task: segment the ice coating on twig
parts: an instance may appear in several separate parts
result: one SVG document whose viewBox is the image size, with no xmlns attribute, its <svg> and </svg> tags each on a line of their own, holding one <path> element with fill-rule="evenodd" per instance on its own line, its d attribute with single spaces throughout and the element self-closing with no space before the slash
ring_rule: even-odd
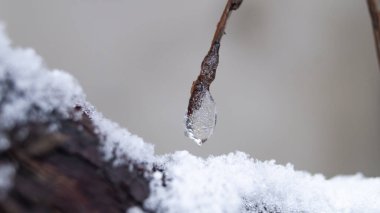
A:
<svg viewBox="0 0 380 213">
<path fill-rule="evenodd" d="M 212 134 L 215 124 L 216 119 L 215 104 L 209 90 L 211 83 L 214 81 L 219 61 L 219 51 L 221 39 L 225 33 L 225 29 L 227 21 L 232 11 L 238 9 L 242 2 L 242 0 L 228 0 L 218 24 L 211 43 L 211 46 L 201 65 L 201 70 L 196 80 L 193 82 L 191 90 L 191 95 L 186 116 L 186 135 L 200 145 L 206 141 Z M 208 99 L 210 101 L 204 101 L 204 99 Z"/>
<path fill-rule="evenodd" d="M 212 134 L 214 128 L 216 124 L 216 110 L 215 103 L 213 99 L 209 90 L 210 85 L 215 78 L 215 75 L 219 60 L 219 50 L 220 44 L 216 42 L 211 48 L 206 56 L 203 61 L 201 67 L 201 71 L 197 79 L 193 83 L 191 90 L 191 96 L 189 102 L 188 109 L 185 118 L 185 124 L 186 130 L 185 135 L 196 142 L 198 145 L 202 145 Z"/>
<path fill-rule="evenodd" d="M 191 115 L 185 116 L 185 120 L 186 130 L 185 135 L 191 139 L 199 145 L 202 145 L 213 133 L 214 128 L 216 124 L 217 113 L 216 112 L 216 105 L 211 94 L 208 90 L 204 90 L 201 94 L 198 100 L 199 108 L 193 111 Z"/>
</svg>

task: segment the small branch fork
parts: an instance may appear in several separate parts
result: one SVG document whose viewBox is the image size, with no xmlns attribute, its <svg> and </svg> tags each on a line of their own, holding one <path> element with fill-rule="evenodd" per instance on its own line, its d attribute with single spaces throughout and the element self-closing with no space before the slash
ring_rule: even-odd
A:
<svg viewBox="0 0 380 213">
<path fill-rule="evenodd" d="M 222 38 L 225 33 L 226 24 L 229 17 L 233 10 L 237 10 L 241 4 L 243 0 L 228 0 L 224 10 L 220 19 L 217 26 L 210 48 L 201 65 L 201 70 L 199 75 L 192 85 L 191 91 L 191 95 L 188 107 L 187 116 L 191 116 L 195 110 L 200 109 L 200 101 L 207 89 L 208 91 L 212 82 L 215 78 L 216 71 L 219 61 L 219 53 L 220 43 Z"/>
<path fill-rule="evenodd" d="M 367 3 L 371 19 L 372 23 L 373 31 L 375 42 L 376 49 L 378 61 L 379 67 L 380 65 L 380 21 L 379 0 L 367 0 Z"/>
</svg>

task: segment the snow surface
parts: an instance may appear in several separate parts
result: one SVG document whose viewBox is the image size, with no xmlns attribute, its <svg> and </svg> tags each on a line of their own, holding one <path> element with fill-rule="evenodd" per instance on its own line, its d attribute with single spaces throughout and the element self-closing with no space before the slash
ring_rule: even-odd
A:
<svg viewBox="0 0 380 213">
<path fill-rule="evenodd" d="M 142 138 L 130 133 L 127 129 L 121 127 L 116 123 L 104 118 L 102 114 L 94 110 L 88 112 L 94 123 L 97 128 L 97 132 L 103 140 L 102 147 L 102 152 L 103 150 L 105 160 L 109 160 L 116 155 L 116 159 L 114 162 L 115 165 L 119 165 L 125 163 L 127 159 L 139 163 L 145 163 L 152 164 L 154 161 L 154 146 L 151 144 L 145 143 Z"/>
<path fill-rule="evenodd" d="M 117 124 L 103 117 L 101 113 L 97 112 L 93 106 L 86 101 L 86 97 L 81 87 L 75 79 L 68 73 L 58 70 L 49 70 L 45 65 L 41 57 L 36 54 L 34 50 L 26 48 L 15 48 L 11 46 L 11 42 L 4 32 L 4 26 L 0 24 L 0 102 L 1 106 L 0 115 L 0 152 L 9 148 L 10 142 L 5 133 L 17 124 L 19 125 L 28 122 L 41 122 L 48 121 L 53 111 L 64 118 L 68 118 L 73 112 L 74 106 L 82 106 L 93 121 L 94 125 L 102 143 L 100 148 L 104 155 L 105 160 L 110 160 L 114 153 L 117 158 L 114 162 L 116 165 L 126 162 L 126 154 L 129 160 L 138 163 L 146 162 L 149 163 L 153 162 L 154 156 L 154 146 L 143 142 L 141 138 L 132 134 L 127 130 L 122 128 Z M 2 170 L 0 172 L 0 183 L 11 183 L 5 179 L 11 176 L 1 174 Z M 0 191 L 8 186 L 0 184 Z"/>
<path fill-rule="evenodd" d="M 144 204 L 144 209 L 134 207 L 126 211 L 131 213 L 149 211 L 166 212 L 268 212 L 380 212 L 380 178 L 366 178 L 359 174 L 351 176 L 339 176 L 328 180 L 322 175 L 314 175 L 301 171 L 295 171 L 292 165 L 279 165 L 272 161 L 258 161 L 241 152 L 218 156 L 214 156 L 204 159 L 192 155 L 185 150 L 162 156 L 154 155 L 153 145 L 146 143 L 139 137 L 107 119 L 85 100 L 85 95 L 80 86 L 72 76 L 62 71 L 56 70 L 49 71 L 43 63 L 42 59 L 31 49 L 12 48 L 10 41 L 0 29 L 0 102 L 2 106 L 0 113 L 0 133 L 5 132 L 17 124 L 32 121 L 45 121 L 49 118 L 49 114 L 53 111 L 64 117 L 69 116 L 74 106 L 79 105 L 83 107 L 93 121 L 102 142 L 100 149 L 103 151 L 105 160 L 110 160 L 116 155 L 115 165 L 126 164 L 127 160 L 137 163 L 145 162 L 148 168 L 156 167 L 160 170 L 148 173 L 146 177 L 151 178 L 151 194 Z M 6 192 L 12 185 L 12 178 L 17 169 L 12 165 L 2 163 L 0 167 L 0 195 L 6 196 Z M 11 143 L 5 134 L 0 136 L 0 150 L 6 150 Z"/>
<path fill-rule="evenodd" d="M 12 186 L 13 182 L 12 180 L 15 173 L 15 167 L 11 164 L 8 163 L 0 165 L 0 200 L 4 198 L 6 196 L 7 192 Z"/>
<path fill-rule="evenodd" d="M 160 179 L 155 178 L 151 183 L 152 194 L 145 203 L 147 209 L 159 209 L 159 212 L 380 212 L 380 178 L 365 178 L 359 174 L 352 176 L 341 176 L 327 180 L 322 174 L 314 175 L 301 171 L 295 171 L 291 164 L 284 166 L 275 164 L 275 160 L 262 162 L 251 158 L 243 152 L 238 152 L 220 156 L 214 156 L 204 159 L 192 155 L 186 151 L 181 151 L 173 154 L 164 156 L 159 160 L 165 173 L 167 186 L 163 187 Z"/>
</svg>

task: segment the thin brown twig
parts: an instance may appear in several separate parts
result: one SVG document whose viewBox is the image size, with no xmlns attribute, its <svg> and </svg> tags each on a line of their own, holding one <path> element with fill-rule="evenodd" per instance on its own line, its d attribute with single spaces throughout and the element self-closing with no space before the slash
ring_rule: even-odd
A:
<svg viewBox="0 0 380 213">
<path fill-rule="evenodd" d="M 219 50 L 221 39 L 225 33 L 225 30 L 228 18 L 233 10 L 237 10 L 241 4 L 243 0 L 228 0 L 224 10 L 221 17 L 219 21 L 212 41 L 211 46 L 201 65 L 201 70 L 199 75 L 192 85 L 191 91 L 191 95 L 188 107 L 187 116 L 191 116 L 193 113 L 193 111 L 199 109 L 200 105 L 200 100 L 206 89 L 208 91 L 210 86 L 215 77 L 216 70 L 219 62 Z"/>
<path fill-rule="evenodd" d="M 238 9 L 242 2 L 242 0 L 239 1 L 235 0 L 228 0 L 228 1 L 223 12 L 216 29 L 213 40 L 212 39 L 212 44 L 219 42 L 220 44 L 221 39 L 224 34 L 224 32 L 226 25 L 228 19 L 232 11 Z"/>
<path fill-rule="evenodd" d="M 378 64 L 380 67 L 380 17 L 379 4 L 378 0 L 367 0 L 367 2 L 369 13 L 371 18 L 373 31 L 375 42 L 376 50 L 377 54 Z"/>
</svg>

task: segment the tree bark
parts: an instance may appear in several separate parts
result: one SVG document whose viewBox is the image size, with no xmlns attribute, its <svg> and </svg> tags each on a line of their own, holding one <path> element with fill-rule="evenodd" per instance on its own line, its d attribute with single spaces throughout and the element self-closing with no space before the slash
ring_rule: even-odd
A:
<svg viewBox="0 0 380 213">
<path fill-rule="evenodd" d="M 129 165 L 114 167 L 111 162 L 105 162 L 99 150 L 99 139 L 88 116 L 84 112 L 81 120 L 77 121 L 73 119 L 64 119 L 52 113 L 51 121 L 43 123 L 28 123 L 17 126 L 10 131 L 2 133 L 7 135 L 11 142 L 11 147 L 6 151 L 0 154 L 1 164 L 10 163 L 16 166 L 17 170 L 13 179 L 14 183 L 7 195 L 0 203 L 0 212 L 28 212 L 105 212 L 109 213 L 118 212 L 125 212 L 128 207 L 135 206 L 142 207 L 142 203 L 149 194 L 149 186 L 148 181 L 143 175 L 144 167 L 140 165 Z M 56 131 L 51 131 L 52 126 L 58 127 Z M 74 110 L 82 110 L 78 108 Z"/>
<path fill-rule="evenodd" d="M 369 12 L 371 19 L 374 37 L 376 50 L 377 54 L 378 64 L 380 69 L 380 20 L 379 1 L 377 0 L 367 0 L 367 4 L 368 6 Z"/>
</svg>

